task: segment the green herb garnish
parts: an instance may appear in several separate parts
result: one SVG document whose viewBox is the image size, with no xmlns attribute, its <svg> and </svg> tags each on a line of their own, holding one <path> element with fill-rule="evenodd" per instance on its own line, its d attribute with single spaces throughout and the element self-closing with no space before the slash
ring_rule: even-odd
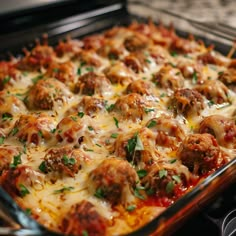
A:
<svg viewBox="0 0 236 236">
<path fill-rule="evenodd" d="M 131 205 L 127 206 L 126 210 L 129 212 L 131 212 L 135 210 L 136 209 L 136 205 Z"/>
<path fill-rule="evenodd" d="M 162 178 L 167 176 L 167 170 L 163 169 L 164 170 L 159 170 L 159 178 Z"/>
<path fill-rule="evenodd" d="M 154 127 L 157 123 L 155 120 L 151 120 L 148 124 L 147 127 L 150 128 Z"/>
<path fill-rule="evenodd" d="M 20 190 L 18 191 L 20 191 L 20 195 L 23 197 L 27 195 L 28 194 L 30 194 L 29 190 L 22 184 L 19 185 Z"/>
<path fill-rule="evenodd" d="M 146 176 L 147 175 L 147 171 L 144 169 L 140 169 L 142 170 L 138 170 L 137 173 L 140 179 L 141 178 L 142 178 Z"/>
<path fill-rule="evenodd" d="M 62 188 L 54 191 L 53 193 L 56 194 L 62 193 L 73 190 L 75 188 L 71 186 L 66 187 L 68 186 L 66 186 Z"/>
</svg>

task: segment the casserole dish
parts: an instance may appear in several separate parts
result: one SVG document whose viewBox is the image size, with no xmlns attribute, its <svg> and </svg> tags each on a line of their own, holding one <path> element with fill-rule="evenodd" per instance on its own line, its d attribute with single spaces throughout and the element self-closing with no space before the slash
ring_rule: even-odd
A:
<svg viewBox="0 0 236 236">
<path fill-rule="evenodd" d="M 218 191 L 222 191 L 222 189 L 235 180 L 235 159 L 232 158 L 232 160 L 207 177 L 202 181 L 193 189 L 178 200 L 159 215 L 139 229 L 129 234 L 132 235 L 144 235 L 153 233 L 159 235 L 171 233 L 175 230 L 175 227 L 185 220 L 190 214 L 198 209 L 214 196 Z M 124 2 L 120 3 L 116 3 L 110 6 L 101 8 L 66 20 L 67 21 L 47 25 L 47 31 L 49 35 L 49 40 L 53 45 L 53 41 L 69 33 L 74 37 L 80 37 L 94 32 L 94 28 L 95 26 L 97 31 L 106 29 L 117 23 L 117 18 L 122 25 L 128 25 L 132 20 L 136 19 L 141 20 L 140 16 L 135 14 L 133 15 L 128 13 Z M 1 195 L 2 201 L 2 214 L 5 219 L 14 226 L 18 225 L 22 227 L 21 229 L 11 229 L 5 228 L 4 234 L 18 234 L 29 235 L 56 234 L 39 225 L 29 217 L 12 202 L 11 198 L 2 191 Z M 227 45 L 222 44 L 217 44 L 217 41 L 211 41 L 218 45 L 220 51 L 227 50 Z M 35 36 L 45 31 L 44 27 L 38 27 L 38 31 L 35 32 Z M 24 40 L 27 40 L 28 34 L 25 32 L 22 33 Z M 158 12 L 163 15 L 165 12 L 156 10 L 153 13 L 157 14 Z M 138 142 L 138 137 L 136 134 L 135 139 L 135 148 Z M 165 176 L 167 171 L 163 171 L 158 174 L 164 176 Z M 14 40 L 8 43 L 12 43 L 13 53 L 15 44 Z M 71 158 L 67 158 L 63 156 L 64 160 L 72 162 Z M 24 195 L 29 193 L 22 185 L 24 191 Z M 201 35 L 196 32 L 193 32 L 199 37 L 205 38 Z M 118 120 L 114 118 L 117 129 L 118 127 Z M 42 161 L 40 170 L 44 171 L 45 165 L 43 168 Z M 179 32 L 181 34 L 185 34 L 180 27 Z M 142 148 L 139 139 L 139 150 Z M 136 5 L 134 7 L 130 6 L 130 13 Z M 180 180 L 175 176 L 176 183 Z M 150 122 L 146 128 L 151 128 Z M 134 137 L 128 140 L 130 144 Z M 149 9 L 148 14 L 151 15 L 151 10 Z M 210 42 L 209 36 L 208 38 L 206 43 Z M 168 19 L 163 16 L 160 17 L 163 19 Z M 93 131 L 94 129 L 89 128 L 89 131 Z M 62 31 L 67 28 L 66 32 Z M 14 33 L 10 33 L 12 37 Z M 43 136 L 41 132 L 39 136 Z M 11 222 L 12 218 L 15 222 Z M 16 34 L 20 35 L 19 31 Z M 13 137 L 16 133 L 14 131 Z M 60 136 L 58 130 L 58 136 Z M 13 164 L 16 165 L 15 161 Z"/>
</svg>

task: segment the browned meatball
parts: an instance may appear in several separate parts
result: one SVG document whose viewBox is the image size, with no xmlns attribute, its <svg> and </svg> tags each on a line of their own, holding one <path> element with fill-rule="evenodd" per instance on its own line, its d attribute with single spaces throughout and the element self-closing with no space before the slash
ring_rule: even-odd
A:
<svg viewBox="0 0 236 236">
<path fill-rule="evenodd" d="M 113 111 L 119 114 L 124 120 L 126 119 L 130 119 L 134 121 L 138 121 L 142 120 L 145 113 L 145 107 L 149 106 L 148 105 L 145 99 L 139 94 L 135 93 L 131 93 L 131 94 L 121 96 L 116 102 L 113 108 Z"/>
<path fill-rule="evenodd" d="M 228 88 L 220 81 L 218 80 L 206 80 L 204 84 L 196 86 L 195 89 L 209 100 L 216 104 L 222 104 L 220 103 L 230 102 L 228 94 L 229 94 Z"/>
<path fill-rule="evenodd" d="M 103 198 L 107 200 L 114 205 L 127 201 L 127 197 L 132 194 L 138 178 L 136 172 L 132 167 L 127 161 L 114 158 L 108 158 L 100 164 L 89 174 L 89 178 L 91 182 L 90 187 L 91 191 L 99 198 Z"/>
<path fill-rule="evenodd" d="M 48 69 L 46 73 L 46 76 L 58 79 L 60 81 L 66 85 L 71 88 L 74 84 L 76 77 L 76 71 L 74 66 L 72 62 L 68 61 L 63 63 L 58 63 L 54 62 L 50 64 Z"/>
<path fill-rule="evenodd" d="M 223 83 L 227 85 L 235 91 L 236 91 L 236 69 L 234 68 L 230 68 L 226 70 L 227 71 L 221 72 L 219 73 L 219 77 L 218 77 Z"/>
<path fill-rule="evenodd" d="M 20 60 L 18 66 L 20 69 L 33 70 L 37 70 L 42 68 L 43 67 L 47 68 L 50 63 L 55 59 L 55 53 L 52 47 L 51 47 L 47 45 L 39 45 L 39 43 L 36 47 L 29 52 L 29 51 L 26 52 L 26 56 Z"/>
<path fill-rule="evenodd" d="M 132 70 L 127 67 L 126 66 L 125 64 L 121 62 L 118 62 L 113 65 L 105 70 L 105 73 L 108 79 L 114 84 L 116 83 L 124 85 L 128 84 L 133 81 L 135 76 Z"/>
<path fill-rule="evenodd" d="M 65 54 L 70 55 L 70 57 L 73 56 L 78 53 L 82 50 L 83 42 L 79 40 L 75 39 L 68 39 L 66 42 L 60 41 L 58 45 L 56 46 L 55 51 L 57 55 L 58 56 L 60 57 L 64 55 Z"/>
<path fill-rule="evenodd" d="M 205 65 L 208 64 L 213 64 L 215 65 L 224 66 L 226 63 L 223 59 L 221 55 L 220 54 L 215 52 L 216 51 L 210 51 L 202 54 L 197 57 L 198 61 L 199 61 L 203 64 Z"/>
<path fill-rule="evenodd" d="M 103 65 L 103 62 L 100 56 L 93 50 L 82 50 L 76 54 L 72 59 L 74 60 L 78 60 L 88 66 L 96 67 L 97 68 Z"/>
<path fill-rule="evenodd" d="M 179 142 L 183 140 L 185 136 L 185 132 L 184 131 L 177 120 L 165 115 L 163 115 L 158 118 L 154 118 L 149 121 L 148 122 L 146 126 L 154 132 L 156 136 L 156 142 L 158 145 L 165 146 L 169 147 L 174 149 L 177 148 Z"/>
<path fill-rule="evenodd" d="M 96 116 L 98 113 L 107 111 L 106 110 L 105 107 L 106 103 L 105 100 L 89 96 L 84 96 L 79 103 L 68 110 L 67 113 L 69 115 L 74 114 L 80 112 L 82 112 L 82 116 L 84 114 L 88 115 L 92 117 Z"/>
<path fill-rule="evenodd" d="M 192 134 L 187 137 L 186 138 L 183 142 L 179 148 L 178 153 L 178 155 L 183 164 L 187 166 L 190 171 L 195 174 L 199 174 L 200 175 L 205 174 L 217 168 L 221 165 L 222 165 L 224 161 L 221 154 L 221 151 L 216 140 L 212 135 L 205 133 L 203 134 Z"/>
<path fill-rule="evenodd" d="M 72 144 L 78 147 L 82 144 L 80 143 L 86 143 L 91 141 L 90 138 L 94 138 L 96 134 L 96 128 L 94 123 L 93 125 L 89 117 L 88 116 L 81 118 L 82 117 L 78 114 L 73 114 L 75 115 L 71 115 L 64 118 L 58 123 L 55 134 L 58 141 L 59 142 L 61 142 L 65 144 Z"/>
<path fill-rule="evenodd" d="M 16 119 L 20 114 L 24 114 L 28 112 L 27 111 L 26 107 L 23 102 L 20 99 L 13 95 L 9 94 L 5 91 L 0 91 L 0 128 L 12 128 Z"/>
<path fill-rule="evenodd" d="M 128 94 L 131 93 L 136 93 L 142 95 L 151 95 L 153 94 L 153 90 L 152 85 L 149 81 L 145 81 L 140 79 L 140 80 L 133 81 L 133 82 L 129 84 L 126 90 L 126 91 Z"/>
<path fill-rule="evenodd" d="M 51 117 L 45 113 L 32 113 L 34 114 L 25 115 L 21 115 L 20 118 L 16 122 L 13 129 L 11 130 L 10 135 L 13 136 L 17 137 L 20 141 L 25 143 L 28 144 L 33 144 L 37 145 L 41 144 L 44 140 L 50 140 L 53 136 L 52 132 L 55 128 L 56 127 L 55 120 Z"/>
<path fill-rule="evenodd" d="M 21 148 L 12 146 L 3 146 L 1 147 L 0 148 L 0 175 L 1 175 L 3 171 L 8 169 L 10 168 L 10 164 L 13 164 L 13 166 L 18 166 L 16 165 L 21 164 Z"/>
<path fill-rule="evenodd" d="M 72 95 L 68 88 L 62 83 L 59 81 L 55 79 L 51 78 L 47 79 L 44 79 L 40 80 L 30 89 L 29 94 L 27 98 L 25 101 L 27 105 L 30 109 L 36 109 L 49 110 L 53 109 L 55 103 L 62 105 L 68 102 L 68 99 L 70 99 Z"/>
<path fill-rule="evenodd" d="M 200 112 L 204 107 L 203 99 L 202 95 L 198 92 L 194 90 L 186 88 L 182 89 L 180 89 L 175 91 L 171 104 L 176 112 L 185 115 L 183 116 L 196 115 L 200 114 Z"/>
<path fill-rule="evenodd" d="M 67 146 L 63 146 L 65 147 L 54 148 L 50 149 L 46 154 L 44 158 L 44 161 L 40 164 L 39 169 L 44 173 L 55 172 L 60 175 L 65 174 L 72 177 L 81 169 L 81 162 L 87 158 L 83 152 L 81 150 L 77 149 L 72 149 L 74 148 Z"/>
<path fill-rule="evenodd" d="M 91 49 L 96 50 L 100 49 L 104 44 L 104 42 L 105 40 L 103 35 L 95 34 L 96 35 L 91 35 L 84 38 L 83 39 L 83 48 L 87 50 Z"/>
<path fill-rule="evenodd" d="M 134 52 L 125 57 L 123 61 L 126 66 L 131 69 L 136 73 L 143 72 L 145 71 L 145 68 L 147 68 L 149 63 L 150 63 L 149 60 L 146 55 L 142 52 Z"/>
<path fill-rule="evenodd" d="M 169 197 L 178 195 L 175 193 L 180 189 L 186 187 L 187 183 L 187 180 L 184 174 L 179 171 L 179 173 L 173 168 L 169 166 L 162 165 L 156 164 L 157 165 L 152 165 L 149 170 L 147 175 L 141 180 L 141 184 L 145 187 L 147 191 L 158 196 L 159 197 L 167 196 Z"/>
<path fill-rule="evenodd" d="M 79 93 L 83 94 L 90 95 L 90 96 L 96 94 L 104 95 L 107 93 L 111 92 L 111 83 L 104 75 L 100 75 L 93 72 L 89 72 L 81 76 L 75 86 L 75 93 Z"/>
<path fill-rule="evenodd" d="M 131 52 L 138 51 L 142 50 L 146 48 L 148 44 L 148 38 L 145 36 L 141 34 L 137 33 L 133 35 L 128 37 L 124 40 L 124 45 L 127 50 Z"/>
<path fill-rule="evenodd" d="M 184 85 L 184 79 L 182 74 L 180 70 L 172 67 L 168 65 L 163 67 L 157 73 L 153 75 L 153 81 L 156 85 L 161 87 L 162 88 L 176 90 L 174 89 L 182 88 Z"/>
<path fill-rule="evenodd" d="M 219 144 L 225 147 L 230 148 L 235 148 L 236 146 L 236 127 L 235 123 L 233 119 L 230 119 L 221 115 L 214 115 L 204 118 L 200 124 L 199 131 L 201 133 L 209 133 L 213 135 L 216 139 Z"/>
<path fill-rule="evenodd" d="M 43 186 L 43 184 L 44 176 L 38 172 L 33 170 L 32 168 L 33 167 L 21 165 L 23 166 L 18 166 L 15 168 L 11 168 L 8 170 L 3 172 L 3 173 L 0 177 L 0 184 L 12 197 L 19 196 L 23 197 L 28 194 L 30 194 L 30 190 L 28 190 L 32 187 L 37 186 L 37 189 Z"/>
<path fill-rule="evenodd" d="M 180 53 L 184 53 L 182 54 L 189 53 L 197 52 L 201 51 L 202 47 L 202 45 L 201 44 L 196 42 L 196 40 L 186 39 L 178 37 L 175 37 L 170 46 L 170 51 L 174 51 Z"/>
<path fill-rule="evenodd" d="M 150 166 L 154 161 L 160 157 L 160 155 L 157 151 L 157 150 L 153 148 L 155 145 L 155 137 L 154 133 L 150 130 L 145 127 L 140 130 L 136 132 L 135 132 L 120 134 L 117 138 L 114 144 L 114 151 L 115 155 L 125 159 L 133 164 L 137 166 Z"/>
<path fill-rule="evenodd" d="M 64 217 L 62 221 L 62 232 L 67 235 L 75 235 L 84 236 L 86 231 L 86 235 L 93 236 L 99 236 L 106 235 L 107 221 L 104 217 L 99 214 L 93 204 L 85 200 L 83 200 L 77 204 L 73 205 L 72 206 L 68 212 Z"/>
<path fill-rule="evenodd" d="M 4 88 L 8 88 L 8 87 L 13 85 L 14 81 L 20 80 L 22 78 L 22 74 L 21 71 L 17 70 L 16 65 L 16 64 L 10 61 L 10 62 L 9 62 L 4 61 L 0 62 L 0 91 L 4 89 Z"/>
</svg>

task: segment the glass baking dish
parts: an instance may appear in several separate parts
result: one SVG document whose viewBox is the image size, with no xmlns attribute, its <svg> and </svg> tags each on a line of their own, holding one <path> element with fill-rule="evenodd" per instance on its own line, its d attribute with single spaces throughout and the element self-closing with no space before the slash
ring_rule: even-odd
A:
<svg viewBox="0 0 236 236">
<path fill-rule="evenodd" d="M 143 21 L 147 21 L 150 17 L 155 22 L 161 21 L 164 25 L 168 25 L 174 22 L 174 26 L 180 36 L 188 36 L 190 33 L 203 40 L 206 45 L 214 44 L 216 49 L 224 54 L 228 53 L 233 43 L 228 36 L 223 38 L 219 32 L 212 34 L 210 32 L 202 30 L 201 24 L 190 19 L 186 19 L 180 16 L 161 9 L 156 9 L 144 3 L 136 2 L 126 3 L 125 0 L 108 6 L 91 11 L 59 21 L 34 28 L 33 33 L 29 35 L 27 33 L 32 32 L 32 29 L 27 30 L 8 33 L 3 37 L 15 36 L 19 35 L 18 40 L 11 40 L 5 43 L 10 48 L 12 48 L 12 53 L 19 53 L 21 47 L 33 41 L 33 39 L 42 35 L 42 33 L 47 32 L 49 39 L 49 43 L 53 45 L 60 39 L 64 39 L 69 33 L 72 38 L 77 38 L 94 33 L 102 31 L 116 25 L 127 25 L 134 20 Z M 141 228 L 127 235 L 167 235 L 171 234 L 179 227 L 193 214 L 199 210 L 219 193 L 232 183 L 236 181 L 236 157 L 228 163 L 209 176 L 201 182 L 194 188 L 178 200 L 150 222 Z M 0 187 L 0 217 L 4 226 L 0 228 L 0 235 L 60 235 L 60 234 L 50 231 L 32 219 L 24 213 L 4 190 Z M 3 52 L 1 58 L 6 57 Z"/>
</svg>

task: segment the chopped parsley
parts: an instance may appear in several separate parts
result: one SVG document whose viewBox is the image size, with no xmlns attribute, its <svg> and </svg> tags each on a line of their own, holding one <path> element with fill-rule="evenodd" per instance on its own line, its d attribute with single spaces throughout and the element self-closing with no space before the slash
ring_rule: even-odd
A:
<svg viewBox="0 0 236 236">
<path fill-rule="evenodd" d="M 134 190 L 134 195 L 138 198 L 142 200 L 146 199 L 145 198 L 140 192 L 140 190 L 143 190 L 144 188 L 140 186 L 136 186 L 136 188 Z"/>
<path fill-rule="evenodd" d="M 94 196 L 101 199 L 102 197 L 103 199 L 105 194 L 102 188 L 98 188 L 94 194 Z"/>
<path fill-rule="evenodd" d="M 84 114 L 83 112 L 78 112 L 77 115 L 81 118 L 83 118 Z"/>
<path fill-rule="evenodd" d="M 25 211 L 25 212 L 27 215 L 31 215 L 32 211 L 30 208 L 26 208 Z"/>
<path fill-rule="evenodd" d="M 153 108 L 145 108 L 144 110 L 146 114 L 150 112 L 155 111 Z"/>
<path fill-rule="evenodd" d="M 13 119 L 11 114 L 7 113 L 3 113 L 2 116 L 2 121 L 12 120 Z"/>
<path fill-rule="evenodd" d="M 136 205 L 129 205 L 128 207 L 127 205 L 126 211 L 131 212 L 135 210 L 136 209 Z"/>
<path fill-rule="evenodd" d="M 3 84 L 5 84 L 9 82 L 11 78 L 10 76 L 6 76 L 3 80 Z"/>
<path fill-rule="evenodd" d="M 214 101 L 213 100 L 209 100 L 208 105 L 210 107 L 214 105 Z"/>
<path fill-rule="evenodd" d="M 147 171 L 145 169 L 141 169 L 137 171 L 137 173 L 140 179 L 141 178 L 142 178 L 146 176 L 147 175 Z"/>
<path fill-rule="evenodd" d="M 130 139 L 129 139 L 126 147 L 129 154 L 131 155 L 136 151 L 140 150 L 144 150 L 144 148 L 142 142 L 137 133 Z"/>
<path fill-rule="evenodd" d="M 115 104 L 111 104 L 111 105 L 106 106 L 106 110 L 109 112 L 113 110 L 115 106 Z"/>
<path fill-rule="evenodd" d="M 159 178 L 162 178 L 167 176 L 167 170 L 163 169 L 161 170 L 159 170 Z"/>
<path fill-rule="evenodd" d="M 18 165 L 22 163 L 21 157 L 21 153 L 19 153 L 19 154 L 13 157 L 13 163 L 10 164 L 10 168 L 16 168 L 17 166 Z"/>
<path fill-rule="evenodd" d="M 157 123 L 155 120 L 151 120 L 148 124 L 147 127 L 150 128 L 154 127 Z"/>
<path fill-rule="evenodd" d="M 19 187 L 20 195 L 23 197 L 27 195 L 28 194 L 30 194 L 29 190 L 22 184 L 20 184 Z"/>
<path fill-rule="evenodd" d="M 172 164 L 176 162 L 176 159 L 173 159 L 168 162 Z"/>
<path fill-rule="evenodd" d="M 173 181 L 172 181 L 168 182 L 168 184 L 166 186 L 166 192 L 167 194 L 172 193 L 174 189 L 174 185 Z"/>
<path fill-rule="evenodd" d="M 88 232 L 85 230 L 82 231 L 82 236 L 89 236 Z"/>
<path fill-rule="evenodd" d="M 198 79 L 196 71 L 194 71 L 192 79 L 192 83 L 195 84 L 197 83 Z"/>
<path fill-rule="evenodd" d="M 95 129 L 91 126 L 88 126 L 88 130 L 93 131 Z"/>
<path fill-rule="evenodd" d="M 94 70 L 94 68 L 92 67 L 86 67 L 86 70 L 89 72 L 93 72 Z"/>
<path fill-rule="evenodd" d="M 4 143 L 5 139 L 5 137 L 1 136 L 0 139 L 0 145 Z"/>
<path fill-rule="evenodd" d="M 81 69 L 80 66 L 77 70 L 77 75 L 79 75 L 80 77 L 81 73 Z"/>
<path fill-rule="evenodd" d="M 78 119 L 76 116 L 71 116 L 71 119 L 76 122 Z"/>
<path fill-rule="evenodd" d="M 96 146 L 101 147 L 102 147 L 100 144 L 96 143 Z"/>
<path fill-rule="evenodd" d="M 42 74 L 39 75 L 31 79 L 34 84 L 35 84 L 45 76 Z"/>
<path fill-rule="evenodd" d="M 68 186 L 66 186 L 62 188 L 54 191 L 53 193 L 56 194 L 62 193 L 70 191 L 74 189 L 74 187 L 70 186 L 66 187 Z"/>
<path fill-rule="evenodd" d="M 147 58 L 146 57 L 145 62 L 146 62 L 150 64 L 152 62 Z"/>
<path fill-rule="evenodd" d="M 18 133 L 19 129 L 16 127 L 14 127 L 11 132 L 11 133 L 13 136 Z"/>
<path fill-rule="evenodd" d="M 39 170 L 44 173 L 48 172 L 47 171 L 46 162 L 44 161 L 43 160 L 39 166 Z"/>
<path fill-rule="evenodd" d="M 173 58 L 174 57 L 178 56 L 178 53 L 174 51 L 170 52 L 170 54 Z"/>
<path fill-rule="evenodd" d="M 113 119 L 117 128 L 119 128 L 119 122 L 116 117 L 113 117 Z"/>
<path fill-rule="evenodd" d="M 113 138 L 117 138 L 118 137 L 118 133 L 112 133 L 110 137 Z"/>
<path fill-rule="evenodd" d="M 166 95 L 167 94 L 163 93 L 159 96 L 162 98 L 166 96 Z"/>
<path fill-rule="evenodd" d="M 41 130 L 40 131 L 39 129 L 38 134 L 42 139 L 43 135 L 43 134 Z"/>
<path fill-rule="evenodd" d="M 53 72 L 58 73 L 59 72 L 59 68 L 55 68 L 54 67 Z"/>
<path fill-rule="evenodd" d="M 66 165 L 73 165 L 77 162 L 76 161 L 74 158 L 70 158 L 65 155 L 62 157 L 63 164 L 64 163 Z"/>
<path fill-rule="evenodd" d="M 181 183 L 181 179 L 178 175 L 174 175 L 173 174 L 172 179 L 176 181 L 176 183 Z"/>
<path fill-rule="evenodd" d="M 55 133 L 56 132 L 56 128 L 53 129 L 49 131 L 52 133 Z"/>
</svg>

